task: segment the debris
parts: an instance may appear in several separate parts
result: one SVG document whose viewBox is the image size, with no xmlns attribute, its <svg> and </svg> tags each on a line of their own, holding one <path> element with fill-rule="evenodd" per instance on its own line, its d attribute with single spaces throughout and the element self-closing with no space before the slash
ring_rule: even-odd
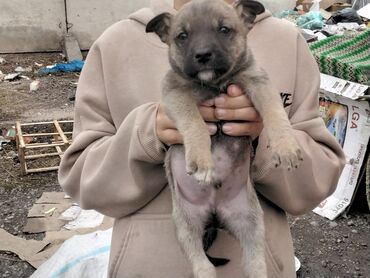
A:
<svg viewBox="0 0 370 278">
<path fill-rule="evenodd" d="M 13 127 L 9 129 L 3 129 L 2 132 L 3 137 L 8 140 L 15 141 L 16 139 L 16 131 L 14 127 Z"/>
<path fill-rule="evenodd" d="M 327 24 L 336 24 L 340 22 L 345 23 L 351 22 L 354 23 L 362 24 L 363 22 L 361 18 L 354 9 L 350 8 L 345 8 L 345 9 L 337 11 L 338 12 L 333 13 L 331 18 L 327 21 Z"/>
<path fill-rule="evenodd" d="M 56 209 L 56 207 L 54 207 L 44 212 L 44 214 L 52 214 Z"/>
<path fill-rule="evenodd" d="M 82 209 L 78 207 L 79 209 L 76 209 L 77 206 L 72 206 L 72 207 L 63 213 L 61 218 L 58 219 L 64 219 L 63 215 L 67 215 L 69 218 L 72 214 L 74 218 L 77 212 L 77 216 L 72 222 L 71 220 L 68 224 L 64 225 L 64 228 L 70 230 L 74 230 L 84 228 L 93 228 L 101 225 L 103 221 L 104 217 L 104 215 L 103 215 L 98 212 L 94 210 L 82 210 Z M 72 212 L 69 211 L 72 210 Z"/>
<path fill-rule="evenodd" d="M 82 70 L 84 63 L 84 61 L 80 60 L 74 60 L 67 63 L 58 63 L 54 65 L 48 66 L 40 69 L 39 72 L 45 74 L 63 72 L 79 72 Z"/>
<path fill-rule="evenodd" d="M 42 262 L 47 259 L 37 255 L 51 243 L 43 239 L 43 241 L 29 240 L 14 236 L 2 229 L 0 229 L 0 250 L 2 251 L 11 252 L 16 254 L 23 260 L 25 260 L 35 267 L 38 267 Z"/>
<path fill-rule="evenodd" d="M 320 11 L 320 4 L 321 0 L 313 0 L 312 3 L 313 3 L 310 9 L 310 11 L 316 11 L 316 12 Z"/>
<path fill-rule="evenodd" d="M 30 83 L 30 92 L 33 92 L 38 90 L 40 85 L 40 81 L 38 80 L 36 80 Z"/>
<path fill-rule="evenodd" d="M 0 64 L 2 64 L 6 62 L 6 60 L 4 58 L 0 57 Z"/>
<path fill-rule="evenodd" d="M 23 228 L 23 232 L 28 233 L 40 233 L 50 231 L 57 231 L 61 229 L 66 223 L 66 221 L 61 220 L 53 218 L 28 218 L 26 226 Z"/>
<path fill-rule="evenodd" d="M 14 159 L 18 157 L 18 154 L 17 153 L 13 151 L 9 151 L 8 153 L 7 151 L 7 158 L 11 159 L 15 160 Z"/>
<path fill-rule="evenodd" d="M 68 96 L 69 101 L 75 101 L 76 95 L 76 91 L 75 90 L 71 92 L 70 92 Z"/>
<path fill-rule="evenodd" d="M 69 34 L 64 37 L 64 54 L 65 54 L 68 61 L 78 60 L 82 60 L 83 59 L 80 48 L 78 42 L 75 37 Z"/>
<path fill-rule="evenodd" d="M 359 15 L 364 18 L 369 19 L 370 19 L 370 4 L 368 4 L 362 8 L 361 9 L 357 11 L 358 15 Z"/>
<path fill-rule="evenodd" d="M 3 73 L 0 69 L 0 81 L 2 81 L 5 76 L 5 74 L 3 74 Z"/>
<path fill-rule="evenodd" d="M 353 226 L 354 225 L 354 221 L 351 220 L 347 222 L 348 227 L 349 226 Z"/>
<path fill-rule="evenodd" d="M 59 218 L 63 220 L 69 221 L 73 221 L 73 220 L 77 219 L 78 215 L 80 214 L 82 209 L 77 205 L 75 205 L 69 208 L 70 209 L 65 210 Z"/>
<path fill-rule="evenodd" d="M 4 80 L 10 81 L 15 80 L 18 76 L 19 78 L 20 73 L 13 73 L 6 75 L 4 78 Z"/>
<path fill-rule="evenodd" d="M 35 62 L 34 64 L 38 67 L 42 67 L 43 65 L 43 64 Z"/>
<path fill-rule="evenodd" d="M 299 259 L 295 256 L 294 258 L 295 262 L 295 271 L 297 272 L 301 267 L 301 263 Z"/>
<path fill-rule="evenodd" d="M 52 216 L 55 217 L 59 217 L 62 212 L 69 208 L 72 204 L 71 202 L 67 202 L 52 204 L 42 204 L 38 203 L 37 204 L 38 200 L 32 207 L 29 211 L 27 217 L 30 218 L 38 218 L 36 217 L 43 218 Z M 54 214 L 50 215 L 47 214 L 51 212 Z"/>
<path fill-rule="evenodd" d="M 353 82 L 348 81 L 343 79 L 328 75 L 324 74 L 320 74 L 321 79 L 320 88 L 322 90 L 333 94 L 347 97 L 355 100 L 360 98 L 364 96 L 368 90 L 369 86 Z"/>
<path fill-rule="evenodd" d="M 56 253 L 36 270 L 31 277 L 34 278 L 53 277 L 57 278 L 74 277 L 105 277 L 108 270 L 110 245 L 112 234 L 112 228 L 104 231 L 99 231 L 83 235 L 76 235 L 65 241 Z"/>
<path fill-rule="evenodd" d="M 30 78 L 24 75 L 20 75 L 20 78 L 28 80 L 32 80 Z"/>
<path fill-rule="evenodd" d="M 22 68 L 24 67 L 19 66 L 13 71 L 21 73 L 24 72 L 30 72 L 32 71 L 32 67 Z"/>
<path fill-rule="evenodd" d="M 2 136 L 0 136 L 0 151 L 2 151 L 2 147 L 3 143 L 4 145 L 10 142 L 11 141 L 6 139 Z"/>
<path fill-rule="evenodd" d="M 329 226 L 331 227 L 329 228 L 334 228 L 338 226 L 339 225 L 335 222 L 330 222 Z"/>
<path fill-rule="evenodd" d="M 40 198 L 35 202 L 38 204 L 62 204 L 66 202 L 65 198 L 65 193 L 63 192 L 44 192 Z M 71 202 L 67 200 L 67 201 L 70 205 L 72 204 Z"/>
<path fill-rule="evenodd" d="M 299 27 L 303 29 L 311 29 L 309 30 L 321 29 L 323 26 L 324 25 L 323 18 L 320 12 L 318 11 L 311 11 L 307 13 L 298 17 L 296 22 Z"/>
</svg>

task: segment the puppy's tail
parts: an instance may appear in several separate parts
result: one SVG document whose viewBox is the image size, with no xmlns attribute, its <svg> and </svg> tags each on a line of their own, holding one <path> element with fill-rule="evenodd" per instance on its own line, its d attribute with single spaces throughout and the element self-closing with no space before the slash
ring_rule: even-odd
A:
<svg viewBox="0 0 370 278">
<path fill-rule="evenodd" d="M 203 238 L 203 247 L 206 252 L 209 248 L 210 248 L 217 237 L 218 229 L 223 227 L 222 226 L 216 214 L 211 214 L 206 224 L 205 231 Z M 224 258 L 216 258 L 212 257 L 207 254 L 206 255 L 210 262 L 216 267 L 225 265 L 231 260 Z"/>
</svg>

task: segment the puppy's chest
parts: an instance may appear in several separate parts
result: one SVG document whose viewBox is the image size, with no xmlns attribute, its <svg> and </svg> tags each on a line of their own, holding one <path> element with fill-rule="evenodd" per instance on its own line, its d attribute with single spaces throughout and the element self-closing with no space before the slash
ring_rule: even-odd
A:
<svg viewBox="0 0 370 278">
<path fill-rule="evenodd" d="M 250 139 L 247 137 L 236 137 L 225 135 L 222 131 L 222 126 L 223 122 L 219 122 L 217 125 L 217 133 L 211 137 L 211 150 L 214 163 L 215 163 L 216 171 L 220 173 L 223 172 L 227 175 L 234 171 L 233 169 L 243 163 L 244 158 L 245 154 L 250 148 Z M 220 174 L 220 181 L 225 177 Z"/>
<path fill-rule="evenodd" d="M 175 146 L 172 153 L 172 171 L 176 186 L 182 197 L 191 203 L 199 205 L 210 205 L 215 207 L 219 204 L 235 198 L 246 185 L 248 181 L 249 177 L 250 159 L 251 149 L 248 137 L 232 137 L 220 134 L 211 137 L 212 143 L 212 157 L 215 169 L 210 186 L 202 186 L 191 176 L 187 175 L 186 171 L 184 150 L 183 146 Z"/>
</svg>

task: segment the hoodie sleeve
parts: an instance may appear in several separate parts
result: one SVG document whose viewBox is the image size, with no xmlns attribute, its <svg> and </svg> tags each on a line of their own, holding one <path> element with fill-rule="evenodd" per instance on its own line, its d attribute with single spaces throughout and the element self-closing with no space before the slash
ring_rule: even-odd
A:
<svg viewBox="0 0 370 278">
<path fill-rule="evenodd" d="M 334 192 L 345 162 L 345 158 L 341 148 L 334 138 L 327 130 L 319 114 L 319 102 L 318 95 L 320 83 L 320 77 L 317 65 L 308 48 L 306 43 L 302 37 L 298 34 L 297 45 L 297 64 L 294 97 L 289 115 L 294 131 L 294 135 L 300 145 L 303 155 L 303 160 L 298 168 L 291 171 L 273 167 L 271 154 L 267 148 L 266 134 L 263 130 L 260 136 L 255 158 L 252 169 L 252 175 L 258 191 L 268 199 L 290 214 L 297 215 L 302 214 L 316 207 L 321 201 Z"/>
<path fill-rule="evenodd" d="M 155 130 L 155 121 L 158 105 L 154 103 L 146 103 L 130 111 L 122 111 L 128 114 L 119 126 L 115 125 L 110 112 L 106 92 L 106 82 L 103 69 L 105 65 L 102 58 L 102 52 L 98 42 L 93 45 L 90 51 L 80 78 L 76 98 L 75 120 L 72 145 L 66 150 L 61 163 L 59 173 L 59 182 L 64 190 L 85 209 L 94 209 L 106 215 L 117 218 L 125 216 L 141 208 L 151 200 L 163 189 L 167 182 L 163 168 L 163 162 L 165 151 L 164 147 L 157 137 Z"/>
</svg>

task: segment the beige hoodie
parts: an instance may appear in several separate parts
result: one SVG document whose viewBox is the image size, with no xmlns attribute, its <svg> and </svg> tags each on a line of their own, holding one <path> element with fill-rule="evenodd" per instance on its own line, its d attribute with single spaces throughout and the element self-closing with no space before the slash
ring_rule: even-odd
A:
<svg viewBox="0 0 370 278">
<path fill-rule="evenodd" d="M 80 78 L 77 94 L 73 144 L 64 155 L 59 173 L 59 180 L 62 187 L 85 209 L 95 209 L 116 219 L 113 234 L 110 262 L 110 277 L 147 277 L 154 278 L 191 277 L 191 269 L 181 252 L 175 237 L 171 215 L 171 202 L 163 165 L 165 148 L 155 134 L 155 120 L 161 89 L 161 81 L 169 67 L 167 59 L 167 47 L 155 34 L 145 34 L 145 24 L 156 15 L 172 8 L 157 4 L 132 14 L 129 18 L 112 26 L 95 42 L 90 51 Z M 264 68 L 283 97 L 285 107 L 294 128 L 294 133 L 303 151 L 304 161 L 298 169 L 290 172 L 273 167 L 270 153 L 266 147 L 265 131 L 260 136 L 252 171 L 263 209 L 266 228 L 266 255 L 269 277 L 294 277 L 293 247 L 285 211 L 295 215 L 307 212 L 334 191 L 344 163 L 344 156 L 338 144 L 326 129 L 318 111 L 319 72 L 305 42 L 295 27 L 289 23 L 272 17 L 268 11 L 256 18 L 256 23 L 249 35 L 249 43 L 260 66 Z M 242 277 L 240 265 L 240 251 L 238 243 L 225 233 L 221 232 L 209 252 L 211 256 L 229 258 L 232 262 L 218 269 L 219 278 L 235 278 Z"/>
</svg>

